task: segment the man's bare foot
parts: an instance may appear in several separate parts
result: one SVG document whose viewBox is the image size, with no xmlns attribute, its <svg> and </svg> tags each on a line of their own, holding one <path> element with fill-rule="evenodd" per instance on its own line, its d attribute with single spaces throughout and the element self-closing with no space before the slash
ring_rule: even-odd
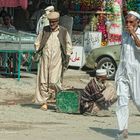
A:
<svg viewBox="0 0 140 140">
<path fill-rule="evenodd" d="M 116 135 L 118 136 L 114 139 L 117 140 L 123 140 L 128 138 L 128 131 L 129 130 L 125 129 Z"/>
<path fill-rule="evenodd" d="M 126 129 L 124 129 L 122 133 L 123 133 L 123 136 L 125 139 L 128 138 L 128 130 Z"/>
</svg>

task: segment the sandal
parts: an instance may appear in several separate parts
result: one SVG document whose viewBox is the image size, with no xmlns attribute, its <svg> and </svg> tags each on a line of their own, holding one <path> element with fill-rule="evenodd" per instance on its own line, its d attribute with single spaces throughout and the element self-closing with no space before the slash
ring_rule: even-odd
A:
<svg viewBox="0 0 140 140">
<path fill-rule="evenodd" d="M 43 104 L 40 109 L 46 111 L 48 110 L 48 105 L 47 104 Z"/>
</svg>

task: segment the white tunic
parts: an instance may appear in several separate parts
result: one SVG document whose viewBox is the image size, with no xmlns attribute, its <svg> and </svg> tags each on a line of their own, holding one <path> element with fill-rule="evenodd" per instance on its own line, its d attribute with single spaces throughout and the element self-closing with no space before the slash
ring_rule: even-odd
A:
<svg viewBox="0 0 140 140">
<path fill-rule="evenodd" d="M 115 80 L 117 85 L 117 93 L 118 97 L 117 110 L 116 112 L 118 120 L 119 130 L 127 129 L 128 125 L 128 120 L 129 112 L 128 108 L 129 96 L 131 96 L 134 102 L 139 111 L 140 109 L 140 92 L 139 94 L 140 88 L 140 48 L 136 46 L 136 45 L 133 39 L 130 35 L 129 33 L 125 32 L 123 34 L 123 39 L 121 53 L 120 63 L 117 71 Z M 140 40 L 140 28 L 138 28 L 136 32 L 137 35 Z"/>
</svg>

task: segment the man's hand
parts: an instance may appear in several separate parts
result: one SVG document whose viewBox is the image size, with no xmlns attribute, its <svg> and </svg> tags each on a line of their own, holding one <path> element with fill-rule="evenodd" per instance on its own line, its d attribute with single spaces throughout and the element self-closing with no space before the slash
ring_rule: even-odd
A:
<svg viewBox="0 0 140 140">
<path fill-rule="evenodd" d="M 129 34 L 130 32 L 130 35 L 132 35 L 134 41 L 138 48 L 139 46 L 140 48 L 140 40 L 137 35 L 136 32 L 136 28 L 135 28 L 132 26 L 126 26 L 126 29 Z"/>
<path fill-rule="evenodd" d="M 126 30 L 131 34 L 133 34 L 131 35 L 135 34 L 135 30 L 133 26 L 126 26 Z"/>
<path fill-rule="evenodd" d="M 69 55 L 66 55 L 66 57 L 64 61 L 64 65 L 63 63 L 64 66 L 65 71 L 68 67 L 70 58 L 70 56 Z"/>
</svg>

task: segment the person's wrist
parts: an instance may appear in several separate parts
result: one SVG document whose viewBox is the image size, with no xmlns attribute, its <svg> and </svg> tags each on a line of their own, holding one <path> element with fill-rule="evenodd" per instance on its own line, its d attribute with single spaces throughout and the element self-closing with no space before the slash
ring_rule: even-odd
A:
<svg viewBox="0 0 140 140">
<path fill-rule="evenodd" d="M 137 36 L 135 32 L 132 32 L 131 34 L 134 38 L 137 37 Z"/>
</svg>

